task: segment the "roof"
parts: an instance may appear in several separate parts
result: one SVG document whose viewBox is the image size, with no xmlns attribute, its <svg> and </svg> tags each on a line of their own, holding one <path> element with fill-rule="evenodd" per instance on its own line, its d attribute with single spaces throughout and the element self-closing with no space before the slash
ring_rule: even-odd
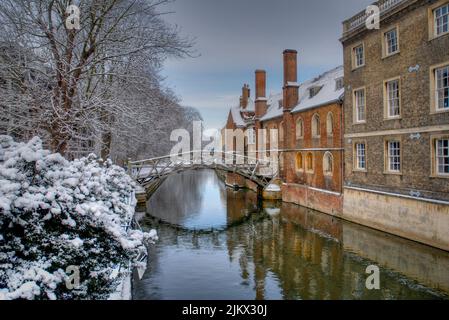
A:
<svg viewBox="0 0 449 320">
<path fill-rule="evenodd" d="M 270 94 L 270 95 L 267 102 L 268 107 L 267 112 L 260 120 L 263 121 L 276 118 L 282 116 L 283 114 L 283 109 L 280 103 L 280 102 L 283 98 L 283 94 L 281 93 L 277 93 L 279 94 Z"/>
<path fill-rule="evenodd" d="M 299 112 L 317 107 L 338 101 L 343 97 L 344 91 L 344 87 L 336 91 L 336 80 L 343 77 L 344 73 L 343 66 L 339 66 L 322 74 L 315 78 L 299 84 L 299 102 L 297 106 L 293 108 L 292 113 Z M 261 121 L 265 121 L 283 116 L 283 110 L 279 103 L 279 102 L 283 97 L 282 93 L 270 95 L 267 103 L 268 107 L 267 113 L 261 118 Z M 310 96 L 309 91 L 312 87 L 320 90 L 312 97 Z"/>
<path fill-rule="evenodd" d="M 249 97 L 247 106 L 245 109 L 240 107 L 240 105 L 237 105 L 233 107 L 231 107 L 230 111 L 235 125 L 238 127 L 244 127 L 248 124 L 254 120 L 255 105 L 254 101 L 250 98 Z M 245 117 L 243 113 L 248 113 L 252 116 L 248 117 Z"/>
</svg>

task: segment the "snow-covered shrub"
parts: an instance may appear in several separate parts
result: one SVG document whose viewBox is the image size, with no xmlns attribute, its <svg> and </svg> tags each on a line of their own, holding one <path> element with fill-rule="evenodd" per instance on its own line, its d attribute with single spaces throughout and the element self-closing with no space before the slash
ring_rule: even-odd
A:
<svg viewBox="0 0 449 320">
<path fill-rule="evenodd" d="M 111 280 L 110 276 L 113 269 L 120 265 L 125 266 L 121 270 L 126 271 L 129 261 L 135 262 L 139 254 L 146 253 L 145 241 L 155 239 L 155 233 L 144 233 L 129 227 L 134 211 L 135 198 L 130 200 L 135 184 L 122 168 L 114 165 L 109 161 L 98 161 L 94 155 L 69 162 L 58 154 L 53 154 L 43 149 L 40 138 L 34 138 L 27 143 L 17 143 L 9 136 L 0 136 L 0 299 L 105 299 L 116 287 L 118 280 Z M 65 282 L 72 283 L 73 267 L 79 268 L 79 286 L 72 289 Z"/>
</svg>

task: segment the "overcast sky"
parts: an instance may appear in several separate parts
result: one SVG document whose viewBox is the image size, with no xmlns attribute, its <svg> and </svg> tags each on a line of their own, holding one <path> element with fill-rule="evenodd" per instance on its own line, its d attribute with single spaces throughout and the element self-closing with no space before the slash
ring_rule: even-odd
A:
<svg viewBox="0 0 449 320">
<path fill-rule="evenodd" d="M 164 8 L 174 12 L 166 16 L 168 22 L 178 25 L 183 35 L 196 38 L 195 49 L 200 57 L 166 61 L 163 74 L 166 78 L 166 84 L 174 90 L 181 99 L 181 104 L 196 107 L 201 113 L 208 128 L 223 127 L 230 107 L 238 103 L 242 85 L 246 83 L 250 84 L 252 97 L 254 94 L 254 70 L 258 68 L 267 70 L 267 93 L 281 91 L 282 83 L 282 50 L 287 49 L 298 49 L 299 80 L 303 81 L 315 76 L 324 71 L 342 64 L 342 48 L 339 40 L 342 30 L 342 21 L 363 10 L 374 1 L 369 0 L 178 0 Z"/>
</svg>

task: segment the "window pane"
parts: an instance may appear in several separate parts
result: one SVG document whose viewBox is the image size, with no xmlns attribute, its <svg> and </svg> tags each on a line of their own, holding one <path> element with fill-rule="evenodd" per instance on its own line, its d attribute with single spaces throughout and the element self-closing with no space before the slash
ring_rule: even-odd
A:
<svg viewBox="0 0 449 320">
<path fill-rule="evenodd" d="M 394 29 L 390 31 L 386 33 L 385 32 L 385 37 L 387 52 L 387 54 L 391 54 L 394 53 L 398 51 L 398 44 L 397 29 Z"/>
<path fill-rule="evenodd" d="M 434 11 L 435 21 L 435 30 L 437 35 L 448 32 L 449 22 L 448 24 L 449 18 L 449 4 L 438 8 Z"/>
<path fill-rule="evenodd" d="M 400 114 L 400 109 L 399 88 L 399 80 L 395 80 L 387 83 L 387 95 L 388 111 L 388 115 L 391 117 L 399 116 Z"/>
<path fill-rule="evenodd" d="M 447 66 L 442 68 L 436 69 L 436 89 L 437 105 L 437 109 L 444 109 L 449 108 L 449 66 Z"/>
<path fill-rule="evenodd" d="M 437 155 L 436 159 L 437 161 L 437 169 L 439 174 L 449 174 L 449 139 L 442 139 L 436 141 L 436 145 L 437 149 L 436 151 Z"/>
<path fill-rule="evenodd" d="M 356 144 L 356 152 L 357 168 L 360 169 L 364 169 L 366 168 L 365 151 L 365 144 L 361 143 L 360 144 Z"/>
<path fill-rule="evenodd" d="M 388 151 L 389 169 L 390 171 L 394 171 L 396 172 L 401 170 L 400 148 L 400 142 L 398 141 L 391 141 L 393 142 L 388 142 Z"/>
<path fill-rule="evenodd" d="M 359 121 L 364 121 L 365 119 L 365 92 L 363 89 L 355 92 L 356 113 L 356 120 Z"/>
</svg>

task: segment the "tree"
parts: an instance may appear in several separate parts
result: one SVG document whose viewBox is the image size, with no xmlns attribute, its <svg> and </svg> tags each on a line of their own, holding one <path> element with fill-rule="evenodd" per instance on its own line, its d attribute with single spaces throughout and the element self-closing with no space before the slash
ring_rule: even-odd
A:
<svg viewBox="0 0 449 320">
<path fill-rule="evenodd" d="M 29 130 L 47 137 L 52 151 L 66 154 L 68 147 L 76 142 L 90 141 L 94 138 L 102 144 L 102 156 L 109 155 L 114 134 L 131 134 L 132 129 L 148 121 L 148 117 L 142 116 L 142 112 L 148 112 L 148 106 L 142 105 L 142 101 L 131 95 L 142 89 L 147 91 L 139 93 L 139 97 L 146 96 L 145 101 L 153 99 L 167 102 L 169 96 L 160 88 L 157 73 L 163 61 L 169 56 L 182 57 L 191 55 L 192 41 L 179 36 L 179 30 L 165 23 L 158 9 L 170 0 L 81 0 L 77 1 L 61 0 L 1 0 L 0 5 L 0 35 L 3 46 L 9 54 L 1 61 L 0 78 L 6 79 L 3 89 L 5 98 L 2 103 L 8 119 L 13 119 L 12 127 L 22 130 Z M 80 29 L 71 28 L 71 11 L 67 8 L 73 3 L 80 9 Z M 11 90 L 11 84 L 18 90 Z M 19 93 L 21 100 L 15 99 Z"/>
</svg>

